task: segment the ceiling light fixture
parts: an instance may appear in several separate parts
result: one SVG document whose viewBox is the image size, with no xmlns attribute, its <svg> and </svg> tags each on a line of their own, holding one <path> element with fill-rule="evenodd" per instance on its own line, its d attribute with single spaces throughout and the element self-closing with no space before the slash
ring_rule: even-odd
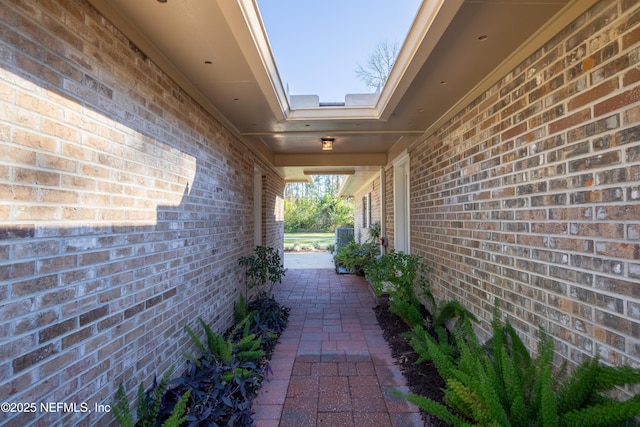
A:
<svg viewBox="0 0 640 427">
<path fill-rule="evenodd" d="M 333 143 L 335 139 L 331 137 L 323 137 L 321 138 L 322 150 L 325 151 L 331 151 L 333 147 Z"/>
</svg>

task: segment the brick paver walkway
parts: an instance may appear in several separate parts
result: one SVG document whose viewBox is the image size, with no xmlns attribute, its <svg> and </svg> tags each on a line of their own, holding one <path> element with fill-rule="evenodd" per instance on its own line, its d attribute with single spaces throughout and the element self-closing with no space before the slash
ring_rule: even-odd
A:
<svg viewBox="0 0 640 427">
<path fill-rule="evenodd" d="M 331 269 L 289 269 L 281 285 L 276 285 L 276 297 L 280 303 L 291 308 L 288 327 L 281 337 L 271 360 L 272 375 L 264 382 L 254 403 L 255 419 L 257 427 L 360 426 L 372 427 L 397 426 L 407 427 L 423 425 L 418 409 L 404 400 L 391 394 L 391 390 L 408 391 L 405 380 L 390 353 L 372 309 L 375 303 L 365 279 L 349 275 L 338 275 Z"/>
</svg>

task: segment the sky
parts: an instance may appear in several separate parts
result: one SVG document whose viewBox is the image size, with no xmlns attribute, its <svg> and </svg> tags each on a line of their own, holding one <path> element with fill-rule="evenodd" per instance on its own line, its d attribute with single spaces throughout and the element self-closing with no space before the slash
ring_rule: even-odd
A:
<svg viewBox="0 0 640 427">
<path fill-rule="evenodd" d="M 365 66 L 370 54 L 380 42 L 385 40 L 391 43 L 397 42 L 400 48 L 412 23 L 421 0 L 257 0 L 258 5 L 267 33 L 276 64 L 284 87 L 289 89 L 289 95 L 319 95 L 321 102 L 343 102 L 346 93 L 369 93 L 373 91 L 356 77 L 357 65 Z"/>
</svg>

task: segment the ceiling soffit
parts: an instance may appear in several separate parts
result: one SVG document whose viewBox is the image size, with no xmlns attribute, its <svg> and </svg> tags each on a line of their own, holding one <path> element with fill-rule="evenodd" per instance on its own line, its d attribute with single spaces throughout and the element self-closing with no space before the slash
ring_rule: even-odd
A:
<svg viewBox="0 0 640 427">
<path fill-rule="evenodd" d="M 377 167 L 388 163 L 401 151 L 410 147 L 490 87 L 556 33 L 592 5 L 594 0 L 560 0 L 425 0 L 400 52 L 397 63 L 375 106 L 358 108 L 332 107 L 292 109 L 288 101 L 254 0 L 203 0 L 177 1 L 87 0 L 92 4 L 204 107 L 249 147 L 276 167 L 285 179 L 295 175 L 301 176 L 303 166 L 356 166 L 356 174 L 367 166 Z M 334 151 L 322 153 L 319 139 L 327 136 L 335 138 Z M 478 36 L 488 35 L 487 41 L 479 42 Z"/>
</svg>

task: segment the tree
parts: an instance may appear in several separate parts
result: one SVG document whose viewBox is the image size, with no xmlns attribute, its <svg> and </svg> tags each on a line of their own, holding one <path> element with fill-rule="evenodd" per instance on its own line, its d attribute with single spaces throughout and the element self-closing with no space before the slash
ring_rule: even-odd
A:
<svg viewBox="0 0 640 427">
<path fill-rule="evenodd" d="M 372 53 L 370 53 L 366 66 L 357 65 L 356 76 L 364 83 L 368 86 L 379 90 L 384 86 L 399 53 L 399 47 L 397 42 L 390 43 L 386 40 L 379 42 Z"/>
<path fill-rule="evenodd" d="M 331 175 L 315 175 L 312 182 L 306 183 L 288 183 L 285 188 L 284 213 L 285 232 L 331 232 L 337 227 L 353 227 L 353 201 L 338 198 L 337 194 L 341 185 L 345 179 L 345 176 Z"/>
</svg>

